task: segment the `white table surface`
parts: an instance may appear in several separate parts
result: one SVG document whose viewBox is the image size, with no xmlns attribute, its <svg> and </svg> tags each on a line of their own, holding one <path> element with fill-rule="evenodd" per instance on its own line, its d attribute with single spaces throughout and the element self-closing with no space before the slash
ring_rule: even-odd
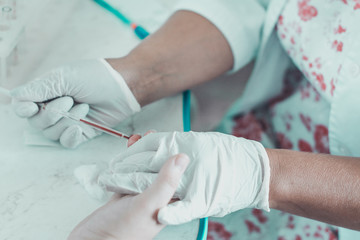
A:
<svg viewBox="0 0 360 240">
<path fill-rule="evenodd" d="M 25 146 L 24 141 L 24 133 L 29 127 L 26 121 L 15 116 L 11 109 L 7 99 L 1 98 L 0 103 L 0 240 L 56 240 L 65 239 L 71 230 L 79 222 L 102 204 L 89 196 L 75 178 L 73 172 L 75 168 L 82 165 L 102 162 L 106 163 L 117 154 L 125 149 L 125 140 L 104 135 L 71 151 L 58 147 L 43 147 Z M 19 3 L 19 12 L 25 15 L 30 12 L 31 17 L 27 18 L 26 36 L 19 51 L 19 62 L 9 69 L 10 77 L 4 86 L 11 88 L 26 82 L 45 71 L 68 62 L 84 58 L 117 57 L 124 55 L 139 42 L 129 29 L 90 0 L 74 0 L 70 1 L 50 0 L 30 0 Z M 128 133 L 141 133 L 149 129 L 168 130 L 182 130 L 182 110 L 181 96 L 176 96 L 151 105 L 132 119 L 131 126 L 125 125 L 120 129 Z M 162 1 L 117 1 L 122 4 L 131 17 L 144 25 L 151 31 L 155 30 L 170 13 L 164 5 L 154 3 Z M 159 239 L 188 239 L 197 236 L 198 221 L 177 227 L 168 227 L 159 235 Z M 131 12 L 135 5 L 140 3 L 145 4 L 145 8 Z"/>
<path fill-rule="evenodd" d="M 59 147 L 43 147 L 25 146 L 23 139 L 23 131 L 29 127 L 26 121 L 15 116 L 9 105 L 0 105 L 0 152 L 0 240 L 20 240 L 65 239 L 73 227 L 102 204 L 89 196 L 74 176 L 73 172 L 78 166 L 97 163 L 106 163 L 112 158 L 125 149 L 126 140 L 106 135 L 101 136 L 81 146 L 75 150 L 70 150 Z M 181 118 L 181 97 L 179 96 L 154 104 L 134 119 L 135 133 L 143 126 L 144 118 L 147 124 L 150 128 L 156 127 L 161 130 L 178 129 L 182 129 Z M 196 236 L 198 221 L 185 225 L 166 229 L 159 235 L 159 239 L 185 239 Z M 178 109 L 166 119 L 171 119 L 172 124 L 166 124 L 164 108 Z M 158 113 L 158 118 L 146 118 L 147 112 Z M 129 133 L 130 128 L 125 126 L 119 128 Z"/>
</svg>

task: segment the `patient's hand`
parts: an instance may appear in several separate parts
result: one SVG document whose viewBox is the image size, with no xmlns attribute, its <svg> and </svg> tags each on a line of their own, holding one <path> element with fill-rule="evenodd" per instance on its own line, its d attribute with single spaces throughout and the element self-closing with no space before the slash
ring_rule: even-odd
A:
<svg viewBox="0 0 360 240">
<path fill-rule="evenodd" d="M 160 232 L 165 225 L 160 224 L 157 220 L 157 214 L 159 209 L 167 205 L 171 199 L 176 189 L 181 177 L 189 162 L 189 158 L 183 154 L 179 154 L 170 158 L 164 165 L 159 173 L 155 182 L 141 194 L 134 196 L 123 196 L 115 194 L 111 200 L 82 221 L 76 227 L 71 233 L 67 240 L 107 240 L 130 239 L 152 239 Z M 133 143 L 140 138 L 138 135 L 132 136 Z"/>
</svg>

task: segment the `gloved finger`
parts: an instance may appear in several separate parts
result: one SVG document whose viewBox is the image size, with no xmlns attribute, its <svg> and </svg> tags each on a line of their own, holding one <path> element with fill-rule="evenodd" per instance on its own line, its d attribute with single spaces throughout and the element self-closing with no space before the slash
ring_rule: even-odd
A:
<svg viewBox="0 0 360 240">
<path fill-rule="evenodd" d="M 63 70 L 59 69 L 55 69 L 43 75 L 37 79 L 14 89 L 10 92 L 11 96 L 16 99 L 22 101 L 40 102 L 44 102 L 55 98 L 60 97 L 67 95 L 64 88 L 67 86 L 64 82 L 63 75 Z"/>
<path fill-rule="evenodd" d="M 111 174 L 116 173 L 123 173 L 142 172 L 147 172 L 158 173 L 160 169 L 161 168 L 154 168 L 151 163 L 156 153 L 157 152 L 151 151 L 144 151 L 146 152 L 142 152 L 131 155 L 121 161 L 113 162 L 110 163 L 109 169 L 111 172 Z"/>
<path fill-rule="evenodd" d="M 155 133 L 145 136 L 140 139 L 134 144 L 124 152 L 123 152 L 117 156 L 110 162 L 110 166 L 114 166 L 117 162 L 121 162 L 125 159 L 137 153 L 152 151 L 157 151 L 160 145 L 160 142 L 162 138 L 167 136 L 170 133 Z"/>
<path fill-rule="evenodd" d="M 75 148 L 82 143 L 96 136 L 97 136 L 95 132 L 94 135 L 90 135 L 89 137 L 86 135 L 81 127 L 77 125 L 73 125 L 69 127 L 61 134 L 59 141 L 60 140 L 61 145 L 62 145 L 67 148 Z"/>
<path fill-rule="evenodd" d="M 19 101 L 15 99 L 13 99 L 12 102 L 12 107 L 16 115 L 22 118 L 28 118 L 34 116 L 39 110 L 39 106 L 33 102 L 29 102 Z"/>
<path fill-rule="evenodd" d="M 163 207 L 167 205 L 172 198 L 180 182 L 182 176 L 190 161 L 187 155 L 183 154 L 179 154 L 169 158 L 161 169 L 154 183 L 139 196 L 148 203 L 146 204 L 152 209 L 158 209 Z"/>
<path fill-rule="evenodd" d="M 66 112 L 70 110 L 74 103 L 73 99 L 70 97 L 61 97 L 63 98 L 58 98 L 53 100 L 53 101 L 47 103 L 45 108 L 41 108 L 37 114 L 28 119 L 29 123 L 34 127 L 42 130 L 47 128 L 53 125 L 59 121 L 62 117 L 62 115 L 61 115 L 49 110 L 50 108 Z"/>
<path fill-rule="evenodd" d="M 110 171 L 106 171 L 98 176 L 98 185 L 103 187 L 108 191 L 117 193 L 122 194 L 132 194 L 130 195 L 138 194 L 143 192 L 154 183 L 159 174 L 155 173 L 144 172 L 126 173 L 111 173 Z M 182 199 L 185 192 L 184 185 L 179 184 L 172 198 Z"/>
<path fill-rule="evenodd" d="M 181 200 L 183 201 L 178 201 L 170 204 L 161 208 L 158 213 L 157 218 L 160 223 L 166 225 L 174 225 L 183 224 L 191 221 L 195 219 L 195 218 L 199 218 L 202 216 L 196 216 L 199 214 L 197 214 L 199 210 L 199 206 L 195 206 L 192 202 L 185 200 Z"/>
<path fill-rule="evenodd" d="M 43 132 L 44 136 L 52 140 L 59 140 L 60 137 L 63 132 L 69 127 L 73 125 L 79 125 L 79 123 L 73 120 L 66 118 L 62 118 L 61 120 L 54 125 L 45 129 Z M 89 105 L 87 104 L 77 104 L 68 112 L 75 116 L 81 118 L 85 118 L 86 116 L 89 111 Z M 83 126 L 88 128 L 90 128 L 87 126 Z"/>
<path fill-rule="evenodd" d="M 101 134 L 101 132 L 85 125 L 81 126 L 77 125 L 73 125 L 69 127 L 61 134 L 60 138 L 60 142 L 64 147 L 69 148 L 75 148 L 82 143 L 94 138 L 99 135 Z"/>
<path fill-rule="evenodd" d="M 109 165 L 109 169 L 110 169 L 114 172 L 134 172 L 138 171 L 143 172 L 154 172 L 158 173 L 161 168 L 171 155 L 169 155 L 168 151 L 164 151 L 162 145 L 159 151 L 149 151 L 141 152 L 130 155 L 125 158 L 119 159 L 116 161 L 111 161 Z"/>
<path fill-rule="evenodd" d="M 137 194 L 141 193 L 151 185 L 155 180 L 158 174 L 154 173 L 140 172 L 136 172 L 134 173 L 127 173 L 107 174 L 109 173 L 102 174 L 98 177 L 98 181 L 99 185 L 105 187 L 109 191 L 118 193 L 123 194 Z"/>
</svg>

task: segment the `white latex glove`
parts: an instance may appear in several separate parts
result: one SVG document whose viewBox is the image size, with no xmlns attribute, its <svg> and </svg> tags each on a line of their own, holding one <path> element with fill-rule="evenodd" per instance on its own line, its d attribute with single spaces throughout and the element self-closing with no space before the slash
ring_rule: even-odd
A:
<svg viewBox="0 0 360 240">
<path fill-rule="evenodd" d="M 189 161 L 186 155 L 179 154 L 166 161 L 154 183 L 141 194 L 134 196 L 118 196 L 116 193 L 110 201 L 83 220 L 71 233 L 68 240 L 130 240 L 140 240 L 153 239 L 165 226 L 157 222 L 156 218 L 158 210 L 168 204 L 174 193 L 185 169 Z"/>
<path fill-rule="evenodd" d="M 257 208 L 269 211 L 269 204 L 268 197 L 269 193 L 270 171 L 268 156 L 263 146 L 258 142 L 219 133 L 172 132 L 174 133 L 152 133 L 142 138 L 123 153 L 114 159 L 110 165 L 110 169 L 100 174 L 98 182 L 109 190 L 121 193 L 141 193 L 156 179 L 157 174 L 169 156 L 179 153 L 186 153 L 190 159 L 190 163 L 180 183 L 174 196 L 181 200 L 160 209 L 158 216 L 159 223 L 168 224 L 181 224 L 199 218 L 210 216 L 221 217 L 232 212 L 245 208 Z"/>
<path fill-rule="evenodd" d="M 73 148 L 77 146 L 81 143 L 100 134 L 100 132 L 88 126 L 61 117 L 60 115 L 47 110 L 39 109 L 38 103 L 48 101 L 46 108 L 53 108 L 64 111 L 68 111 L 82 118 L 86 117 L 93 121 L 112 127 L 118 124 L 123 120 L 136 112 L 140 111 L 140 106 L 129 88 L 120 74 L 113 69 L 104 59 L 97 60 L 85 60 L 55 69 L 32 81 L 11 91 L 14 109 L 18 116 L 28 118 L 31 125 L 43 131 L 44 135 L 53 140 L 59 140 L 63 146 Z"/>
</svg>

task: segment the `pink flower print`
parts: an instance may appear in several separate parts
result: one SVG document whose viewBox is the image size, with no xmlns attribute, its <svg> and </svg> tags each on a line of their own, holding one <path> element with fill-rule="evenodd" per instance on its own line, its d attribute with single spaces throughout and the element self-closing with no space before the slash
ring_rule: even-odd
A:
<svg viewBox="0 0 360 240">
<path fill-rule="evenodd" d="M 332 97 L 335 89 L 334 79 L 331 79 L 331 83 L 330 81 L 331 86 L 331 90 L 330 91 Z"/>
<path fill-rule="evenodd" d="M 276 134 L 277 138 L 278 141 L 281 148 L 286 149 L 291 149 L 293 148 L 293 144 L 291 142 L 284 134 L 279 132 L 279 133 Z"/>
<path fill-rule="evenodd" d="M 330 153 L 329 148 L 329 143 L 328 128 L 325 126 L 320 124 L 315 126 L 314 138 L 315 142 L 315 149 L 320 153 Z"/>
<path fill-rule="evenodd" d="M 293 116 L 289 113 L 285 113 L 287 114 L 282 115 L 282 119 L 286 127 L 286 130 L 289 131 L 291 130 L 291 121 L 293 120 Z"/>
<path fill-rule="evenodd" d="M 354 6 L 354 10 L 360 9 L 360 0 L 354 0 L 355 4 Z"/>
<path fill-rule="evenodd" d="M 328 233 L 328 240 L 338 240 L 337 234 L 332 231 L 327 227 L 325 230 L 326 233 Z"/>
<path fill-rule="evenodd" d="M 298 14 L 302 21 L 308 21 L 312 19 L 312 18 L 317 16 L 317 9 L 313 6 L 308 5 L 308 2 L 311 0 L 303 0 L 298 2 L 298 9 L 299 7 Z"/>
<path fill-rule="evenodd" d="M 235 124 L 232 131 L 232 135 L 236 136 L 237 137 L 242 137 L 248 139 L 257 141 L 261 141 L 262 140 L 262 136 L 261 135 L 263 131 L 262 125 L 258 119 L 256 119 L 255 114 L 251 113 L 246 114 L 246 115 L 234 118 Z"/>
<path fill-rule="evenodd" d="M 320 94 L 315 90 L 314 89 L 315 95 L 315 99 L 314 99 L 317 103 L 320 99 Z"/>
<path fill-rule="evenodd" d="M 324 81 L 324 78 L 322 74 L 320 74 L 316 76 L 316 78 L 319 83 L 321 87 L 321 89 L 325 91 L 326 89 L 326 85 Z"/>
<path fill-rule="evenodd" d="M 255 225 L 252 221 L 246 220 L 245 219 L 245 223 L 248 229 L 248 233 L 250 234 L 254 232 L 260 233 L 261 231 L 259 227 Z"/>
<path fill-rule="evenodd" d="M 262 210 L 258 209 L 255 209 L 255 207 L 252 211 L 252 213 L 257 219 L 261 224 L 262 222 L 262 224 L 267 222 L 268 218 L 264 215 Z"/>
<path fill-rule="evenodd" d="M 314 62 L 315 62 L 316 69 L 317 67 L 319 70 L 322 66 L 320 58 L 316 58 Z"/>
<path fill-rule="evenodd" d="M 345 4 L 347 4 L 347 0 L 343 0 L 341 1 Z"/>
<path fill-rule="evenodd" d="M 308 87 L 303 87 L 303 85 L 300 89 L 301 93 L 301 100 L 302 100 L 306 99 L 310 97 L 310 91 Z"/>
<path fill-rule="evenodd" d="M 320 86 L 323 91 L 327 90 L 326 89 L 326 86 L 323 75 L 322 74 L 318 74 L 314 72 L 312 72 L 312 76 L 313 74 L 316 78 L 316 79 Z"/>
<path fill-rule="evenodd" d="M 334 32 L 336 33 L 334 34 L 340 34 L 346 32 L 346 29 L 344 28 L 340 25 L 339 24 L 338 28 L 336 28 Z"/>
<path fill-rule="evenodd" d="M 279 25 L 283 25 L 283 17 L 284 16 L 280 15 L 278 21 Z"/>
<path fill-rule="evenodd" d="M 300 151 L 307 152 L 313 152 L 313 150 L 310 144 L 304 140 L 300 139 L 298 142 L 298 148 Z"/>
<path fill-rule="evenodd" d="M 292 38 L 290 40 L 293 45 L 295 45 L 295 42 L 294 37 L 290 37 Z"/>
<path fill-rule="evenodd" d="M 304 114 L 300 113 L 299 116 L 302 122 L 306 128 L 310 133 L 311 130 L 311 119 L 310 117 L 306 117 Z"/>
<path fill-rule="evenodd" d="M 209 221 L 208 224 L 208 233 L 207 240 L 214 240 L 218 239 L 223 240 L 228 240 L 231 238 L 232 234 L 232 233 L 226 230 L 223 224 L 217 222 Z"/>
<path fill-rule="evenodd" d="M 339 74 L 342 68 L 342 64 L 340 64 L 338 68 L 337 73 Z"/>
<path fill-rule="evenodd" d="M 293 220 L 294 222 L 294 217 L 290 215 L 288 218 L 287 226 L 286 227 L 290 229 L 294 229 L 295 227 L 294 223 Z"/>
<path fill-rule="evenodd" d="M 319 238 L 324 239 L 322 234 L 318 232 L 315 232 L 313 236 L 315 237 L 313 238 Z"/>
<path fill-rule="evenodd" d="M 335 40 L 332 45 L 332 48 L 335 48 L 337 52 L 342 52 L 343 48 L 343 42 Z"/>
</svg>

